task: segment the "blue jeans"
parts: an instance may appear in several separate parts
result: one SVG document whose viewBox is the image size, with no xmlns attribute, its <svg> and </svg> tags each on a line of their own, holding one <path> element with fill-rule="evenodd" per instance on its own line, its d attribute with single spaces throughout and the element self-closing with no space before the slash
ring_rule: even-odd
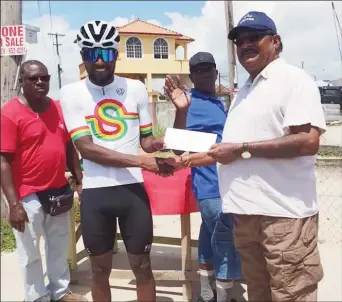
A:
<svg viewBox="0 0 342 302">
<path fill-rule="evenodd" d="M 222 214 L 222 202 L 220 198 L 214 198 L 210 199 L 198 200 L 199 209 L 202 217 L 202 222 L 200 230 L 199 239 L 198 258 L 200 264 L 207 264 L 212 265 L 217 279 L 227 280 L 228 279 L 242 279 L 241 262 L 240 257 L 234 245 L 233 234 L 234 214 Z"/>
<path fill-rule="evenodd" d="M 22 233 L 13 229 L 16 241 L 19 264 L 24 284 L 25 296 L 25 301 L 29 301 L 50 302 L 51 299 L 58 300 L 62 298 L 68 291 L 70 280 L 70 274 L 67 259 L 68 255 L 69 233 L 69 212 L 53 217 L 44 213 L 36 194 L 31 194 L 23 199 L 22 203 L 30 222 L 25 224 L 25 231 Z M 42 235 L 45 240 L 45 248 L 48 285 L 45 285 L 42 263 L 42 260 L 39 249 L 39 242 Z"/>
</svg>

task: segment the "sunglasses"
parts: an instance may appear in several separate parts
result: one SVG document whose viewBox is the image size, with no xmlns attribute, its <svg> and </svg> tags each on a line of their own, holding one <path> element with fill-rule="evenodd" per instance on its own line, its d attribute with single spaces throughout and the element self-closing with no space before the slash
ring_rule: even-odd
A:
<svg viewBox="0 0 342 302">
<path fill-rule="evenodd" d="M 49 82 L 51 77 L 51 75 L 43 75 L 41 76 L 34 76 L 26 77 L 26 78 L 29 82 L 34 83 L 38 82 L 39 79 L 42 82 Z"/>
<path fill-rule="evenodd" d="M 95 63 L 98 59 L 100 56 L 104 62 L 106 62 L 104 63 L 116 61 L 115 60 L 117 56 L 117 52 L 115 49 L 111 48 L 106 49 L 102 48 L 86 48 L 81 51 L 82 56 L 83 61 L 89 61 Z"/>
<path fill-rule="evenodd" d="M 251 33 L 247 35 L 239 37 L 233 40 L 234 44 L 238 47 L 242 46 L 245 42 L 254 43 L 259 41 L 266 36 L 270 35 L 274 37 L 275 33 L 271 31 L 266 31 L 264 32 L 259 32 Z"/>
</svg>

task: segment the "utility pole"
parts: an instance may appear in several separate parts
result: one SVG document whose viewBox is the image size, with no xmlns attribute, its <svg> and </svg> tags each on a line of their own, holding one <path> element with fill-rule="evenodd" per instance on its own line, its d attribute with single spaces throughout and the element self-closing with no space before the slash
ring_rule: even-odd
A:
<svg viewBox="0 0 342 302">
<path fill-rule="evenodd" d="M 23 56 L 1 56 L 1 106 L 9 100 L 17 95 L 17 90 L 15 86 L 17 71 L 21 63 Z M 22 25 L 22 1 L 1 1 L 1 26 L 18 25 Z"/>
<path fill-rule="evenodd" d="M 63 70 L 62 71 L 61 65 L 61 61 L 59 53 L 59 46 L 63 45 L 61 44 L 59 44 L 58 37 L 62 37 L 66 35 L 63 34 L 55 33 L 48 33 L 48 35 L 53 36 L 55 36 L 55 39 L 56 43 L 52 44 L 56 46 L 56 50 L 58 58 L 58 63 L 57 67 L 58 75 L 59 84 L 59 88 L 61 88 L 61 74 Z"/>
<path fill-rule="evenodd" d="M 219 93 L 221 93 L 221 77 L 220 73 L 218 73 L 219 83 Z"/>
<path fill-rule="evenodd" d="M 233 41 L 232 41 L 227 38 L 228 61 L 229 73 L 229 86 L 230 96 L 230 100 L 231 102 L 233 98 L 235 85 L 234 86 L 235 74 L 235 68 L 236 64 L 235 53 L 235 49 Z M 225 15 L 226 21 L 227 35 L 234 26 L 233 8 L 233 4 L 232 1 L 224 1 L 225 7 Z"/>
<path fill-rule="evenodd" d="M 301 66 L 302 69 L 304 69 L 304 61 L 302 61 Z"/>
</svg>

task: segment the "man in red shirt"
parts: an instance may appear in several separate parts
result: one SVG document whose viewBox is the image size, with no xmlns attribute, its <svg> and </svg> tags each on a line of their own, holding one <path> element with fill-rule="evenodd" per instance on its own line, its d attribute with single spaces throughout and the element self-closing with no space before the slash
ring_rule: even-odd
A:
<svg viewBox="0 0 342 302">
<path fill-rule="evenodd" d="M 85 297 L 73 293 L 69 290 L 70 276 L 67 260 L 69 229 L 69 211 L 65 211 L 56 216 L 46 208 L 46 204 L 51 204 L 42 199 L 41 195 L 54 189 L 68 191 L 67 180 L 65 176 L 66 164 L 80 188 L 82 180 L 82 173 L 77 153 L 66 130 L 60 105 L 48 97 L 50 76 L 45 65 L 39 61 L 31 60 L 22 64 L 20 71 L 20 78 L 23 91 L 23 95 L 12 99 L 1 108 L 1 186 L 9 206 L 9 221 L 13 229 L 16 240 L 18 257 L 24 283 L 25 295 L 25 301 L 86 301 Z M 49 282 L 45 287 L 41 256 L 39 250 L 39 240 L 42 235 L 45 240 L 47 275 Z"/>
</svg>

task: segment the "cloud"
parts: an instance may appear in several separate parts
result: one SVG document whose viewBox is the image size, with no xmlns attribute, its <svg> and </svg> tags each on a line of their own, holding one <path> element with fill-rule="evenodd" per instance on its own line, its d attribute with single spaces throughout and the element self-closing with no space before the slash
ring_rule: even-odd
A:
<svg viewBox="0 0 342 302">
<path fill-rule="evenodd" d="M 307 72 L 319 79 L 336 79 L 341 77 L 341 65 L 332 11 L 330 2 L 320 1 L 305 2 L 297 1 L 290 2 L 280 1 L 233 1 L 235 25 L 243 15 L 252 10 L 263 11 L 269 15 L 275 22 L 284 44 L 284 50 L 282 56 L 290 63 L 300 67 L 304 60 L 304 67 Z M 189 56 L 198 51 L 211 51 L 215 57 L 219 71 L 223 75 L 228 75 L 227 44 L 227 35 L 223 1 L 206 1 L 199 16 L 191 17 L 183 15 L 176 11 L 164 13 L 171 20 L 166 24 L 162 24 L 157 20 L 145 20 L 155 24 L 164 26 L 194 38 L 196 40 L 189 44 Z M 58 32 L 66 35 L 58 39 L 61 43 L 60 50 L 61 63 L 63 70 L 62 85 L 79 80 L 79 71 L 78 66 L 81 62 L 78 46 L 73 43 L 78 28 L 71 28 L 65 16 L 52 16 L 53 32 Z M 57 61 L 57 56 L 52 38 L 46 34 L 51 32 L 50 18 L 47 14 L 35 20 L 24 20 L 25 23 L 40 27 L 41 31 L 38 35 L 39 44 L 30 44 L 27 59 L 38 59 L 45 63 L 53 76 L 50 95 L 58 98 Z M 115 25 L 122 25 L 134 20 L 135 16 L 121 16 L 109 21 Z M 248 74 L 238 65 L 239 85 L 246 79 Z M 342 2 L 335 2 L 335 7 L 341 22 Z"/>
<path fill-rule="evenodd" d="M 282 56 L 290 63 L 300 67 L 304 60 L 304 67 L 308 73 L 320 79 L 336 79 L 342 77 L 342 68 L 337 41 L 332 10 L 330 2 L 322 1 L 305 2 L 301 1 L 234 1 L 233 5 L 235 25 L 249 11 L 262 11 L 269 15 L 275 22 L 284 44 L 284 50 Z M 201 16 L 195 17 L 184 16 L 177 12 L 167 12 L 166 14 L 170 19 L 169 27 L 192 37 L 197 40 L 189 45 L 189 54 L 191 55 L 198 51 L 208 51 L 213 53 L 218 64 L 219 70 L 224 75 L 228 75 L 227 50 L 227 33 L 224 12 L 224 3 L 220 1 L 207 1 L 203 7 Z M 247 75 L 239 63 L 238 70 L 240 79 L 246 79 Z M 341 21 L 342 3 L 338 2 L 335 7 Z"/>
</svg>

